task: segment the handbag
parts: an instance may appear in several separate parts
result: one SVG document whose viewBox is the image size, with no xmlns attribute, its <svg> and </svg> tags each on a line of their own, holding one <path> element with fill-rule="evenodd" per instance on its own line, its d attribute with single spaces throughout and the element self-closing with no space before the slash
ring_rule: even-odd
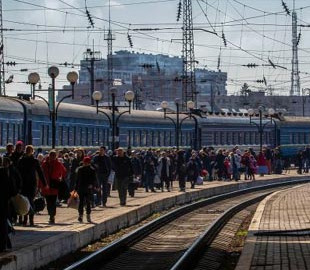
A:
<svg viewBox="0 0 310 270">
<path fill-rule="evenodd" d="M 40 212 L 44 210 L 46 205 L 45 200 L 41 195 L 39 192 L 39 195 L 36 199 L 35 197 L 34 204 L 34 210 L 36 213 Z"/>
</svg>

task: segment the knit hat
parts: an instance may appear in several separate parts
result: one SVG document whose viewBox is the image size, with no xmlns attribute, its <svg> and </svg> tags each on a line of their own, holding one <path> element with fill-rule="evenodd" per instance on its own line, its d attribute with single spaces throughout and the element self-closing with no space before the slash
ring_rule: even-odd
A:
<svg viewBox="0 0 310 270">
<path fill-rule="evenodd" d="M 85 158 L 84 156 L 83 163 L 87 163 L 87 164 L 91 162 L 91 158 L 88 156 L 86 156 Z"/>
</svg>

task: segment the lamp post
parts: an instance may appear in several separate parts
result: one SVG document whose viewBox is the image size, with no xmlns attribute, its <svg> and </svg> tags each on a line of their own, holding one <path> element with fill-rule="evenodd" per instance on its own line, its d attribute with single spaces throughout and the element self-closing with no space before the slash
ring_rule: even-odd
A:
<svg viewBox="0 0 310 270">
<path fill-rule="evenodd" d="M 250 119 L 250 124 L 254 125 L 257 127 L 259 134 L 260 151 L 262 151 L 263 139 L 263 135 L 265 127 L 271 122 L 273 122 L 273 118 L 272 118 L 275 113 L 275 110 L 271 108 L 269 110 L 268 108 L 267 114 L 264 114 L 265 110 L 266 109 L 262 106 L 259 106 L 258 109 L 259 119 L 259 123 L 252 121 L 252 117 L 256 115 L 255 110 L 253 109 L 249 109 L 248 112 Z M 268 118 L 269 116 L 271 120 L 263 124 L 263 115 Z M 275 131 L 275 143 L 276 141 L 276 137 L 277 135 Z M 274 121 L 275 125 L 277 124 Z"/>
<path fill-rule="evenodd" d="M 55 97 L 55 80 L 56 78 L 59 74 L 59 70 L 57 67 L 53 66 L 48 69 L 48 74 L 52 79 L 52 88 L 50 92 L 49 93 L 49 104 L 50 114 L 52 122 L 52 147 L 54 150 L 56 143 L 56 116 Z"/>
<path fill-rule="evenodd" d="M 97 114 L 101 113 L 105 115 L 109 121 L 110 128 L 111 132 L 111 148 L 113 151 L 118 147 L 119 143 L 119 134 L 118 123 L 121 116 L 126 113 L 131 113 L 131 103 L 134 99 L 135 96 L 133 91 L 127 91 L 125 94 L 125 99 L 128 103 L 128 106 L 116 106 L 115 102 L 116 100 L 117 88 L 114 87 L 110 89 L 110 92 L 112 100 L 112 106 L 99 106 L 99 101 L 102 99 L 103 95 L 100 91 L 95 91 L 92 96 L 93 100 L 96 102 L 96 106 Z M 111 115 L 110 115 L 103 111 L 99 110 L 99 108 L 105 108 L 110 110 L 111 111 Z M 118 114 L 117 115 L 118 109 L 119 108 L 126 108 L 129 110 L 126 110 Z"/>
<path fill-rule="evenodd" d="M 55 96 L 55 80 L 58 75 L 59 75 L 59 71 L 58 67 L 54 66 L 51 66 L 48 70 L 48 74 L 52 79 L 52 87 L 46 91 L 48 91 L 48 100 L 41 96 L 35 94 L 35 84 L 40 80 L 37 78 L 40 78 L 38 74 L 34 75 L 36 73 L 33 73 L 29 74 L 28 78 L 29 82 L 33 85 L 32 96 L 34 100 L 36 96 L 37 97 L 43 100 L 47 105 L 49 109 L 50 117 L 50 118 L 52 122 L 52 148 L 54 149 L 56 145 L 56 123 L 58 112 L 59 107 L 62 102 L 67 98 L 74 98 L 74 86 L 78 79 L 78 75 L 75 71 L 70 72 L 67 74 L 67 78 L 71 85 L 72 85 L 71 94 L 65 96 L 58 102 L 56 107 Z M 61 90 L 64 91 L 68 91 L 66 90 Z"/>
<path fill-rule="evenodd" d="M 31 85 L 31 98 L 34 99 L 35 99 L 35 85 L 40 81 L 40 77 L 38 73 L 34 72 L 28 75 L 28 80 Z"/>
<path fill-rule="evenodd" d="M 175 98 L 176 111 L 175 113 L 173 112 L 167 113 L 168 106 L 168 102 L 166 101 L 162 101 L 161 106 L 164 112 L 164 117 L 165 119 L 169 119 L 174 124 L 175 130 L 175 141 L 177 149 L 179 149 L 180 142 L 179 141 L 179 133 L 181 132 L 181 128 L 183 123 L 186 119 L 193 119 L 195 122 L 194 143 L 194 149 L 198 149 L 198 121 L 196 117 L 192 115 L 192 112 L 195 107 L 195 102 L 191 101 L 188 101 L 186 105 L 189 112 L 180 112 L 180 107 L 181 101 L 178 97 L 176 100 Z M 169 114 L 174 114 L 176 115 L 176 121 L 172 118 L 167 115 Z M 180 121 L 180 113 L 187 115 L 187 116 Z"/>
<path fill-rule="evenodd" d="M 77 83 L 78 77 L 78 73 L 74 71 L 72 71 L 67 74 L 67 79 L 70 83 L 72 88 L 71 91 L 71 96 L 73 100 L 74 98 L 74 88 L 76 81 Z"/>
</svg>

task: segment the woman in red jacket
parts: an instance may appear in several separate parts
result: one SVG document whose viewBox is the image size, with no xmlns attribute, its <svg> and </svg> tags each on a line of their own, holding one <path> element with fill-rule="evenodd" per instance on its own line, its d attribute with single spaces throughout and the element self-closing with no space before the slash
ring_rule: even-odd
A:
<svg viewBox="0 0 310 270">
<path fill-rule="evenodd" d="M 55 224 L 56 206 L 56 202 L 58 194 L 58 190 L 60 183 L 64 179 L 66 174 L 66 170 L 62 163 L 58 161 L 56 152 L 55 150 L 51 150 L 48 157 L 46 159 L 43 163 L 42 166 L 43 171 L 48 184 L 48 188 L 44 189 L 43 187 L 42 191 L 42 195 L 46 198 L 48 214 L 50 215 L 49 224 Z"/>
<path fill-rule="evenodd" d="M 262 177 L 263 175 L 268 173 L 268 170 L 266 158 L 263 152 L 261 151 L 260 151 L 257 157 L 257 160 L 258 172 Z"/>
</svg>

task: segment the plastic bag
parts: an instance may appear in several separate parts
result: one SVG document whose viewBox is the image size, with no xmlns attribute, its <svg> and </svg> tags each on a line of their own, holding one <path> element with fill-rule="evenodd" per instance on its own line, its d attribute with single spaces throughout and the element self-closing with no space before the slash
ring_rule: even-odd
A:
<svg viewBox="0 0 310 270">
<path fill-rule="evenodd" d="M 108 179 L 108 184 L 109 182 L 112 186 L 113 185 L 115 176 L 115 172 L 113 171 L 111 171 L 109 176 Z"/>
<path fill-rule="evenodd" d="M 203 185 L 203 177 L 202 176 L 198 176 L 196 180 L 196 185 Z"/>
<path fill-rule="evenodd" d="M 78 192 L 73 191 L 70 193 L 70 197 L 67 202 L 67 207 L 69 208 L 78 209 L 80 200 L 79 201 L 79 197 L 77 193 Z"/>
<path fill-rule="evenodd" d="M 157 173 L 154 177 L 154 184 L 160 184 L 161 182 L 161 180 L 158 174 Z"/>
</svg>

